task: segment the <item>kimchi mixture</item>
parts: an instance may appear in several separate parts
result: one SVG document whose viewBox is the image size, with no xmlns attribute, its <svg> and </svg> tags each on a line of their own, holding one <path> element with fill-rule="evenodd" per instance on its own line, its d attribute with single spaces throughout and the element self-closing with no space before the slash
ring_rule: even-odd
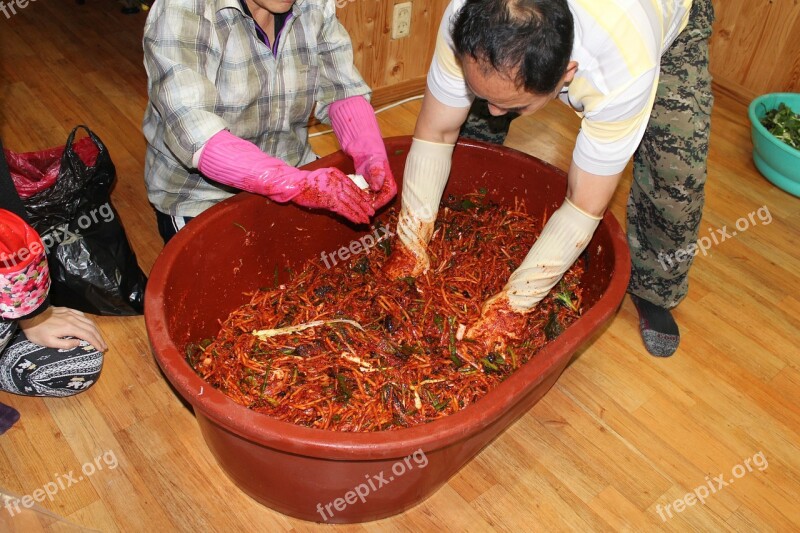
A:
<svg viewBox="0 0 800 533">
<path fill-rule="evenodd" d="M 187 361 L 202 378 L 243 406 L 278 419 L 311 428 L 355 432 L 390 430 L 418 425 L 453 414 L 477 402 L 579 317 L 581 310 L 583 259 L 579 260 L 527 318 L 526 336 L 492 352 L 482 342 L 464 337 L 465 329 L 479 318 L 482 302 L 502 289 L 511 273 L 519 266 L 545 223 L 527 214 L 523 205 L 505 206 L 489 202 L 483 189 L 473 194 L 444 200 L 428 250 L 432 268 L 421 277 L 390 280 L 382 272 L 394 239 L 387 230 L 396 228 L 396 213 L 389 213 L 371 239 L 361 238 L 361 251 L 343 262 L 309 260 L 287 283 L 255 292 L 250 302 L 231 313 L 215 338 L 186 346 Z"/>
</svg>

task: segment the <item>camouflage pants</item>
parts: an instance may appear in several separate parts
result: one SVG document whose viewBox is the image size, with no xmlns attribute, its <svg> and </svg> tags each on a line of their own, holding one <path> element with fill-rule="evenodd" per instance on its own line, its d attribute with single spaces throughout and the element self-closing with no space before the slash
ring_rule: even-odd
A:
<svg viewBox="0 0 800 533">
<path fill-rule="evenodd" d="M 711 0 L 695 0 L 687 26 L 662 58 L 660 79 L 653 111 L 642 142 L 634 156 L 633 179 L 627 209 L 627 231 L 632 260 L 632 268 L 629 292 L 663 307 L 673 308 L 686 296 L 688 289 L 688 272 L 693 260 L 693 254 L 679 254 L 685 261 L 671 261 L 677 252 L 684 251 L 696 243 L 704 202 L 704 188 L 707 174 L 706 167 L 710 129 L 710 116 L 713 100 L 710 75 L 708 71 L 708 41 L 714 16 Z"/>
<path fill-rule="evenodd" d="M 498 144 L 503 144 L 508 133 L 512 121 L 520 115 L 516 113 L 510 113 L 500 116 L 493 116 L 489 113 L 487 101 L 482 99 L 475 99 L 472 105 L 468 116 L 460 131 L 460 136 L 463 137 Z"/>
<path fill-rule="evenodd" d="M 645 135 L 634 156 L 633 179 L 627 209 L 627 231 L 632 260 L 630 292 L 662 307 L 673 308 L 686 296 L 688 289 L 688 272 L 693 260 L 691 253 L 678 254 L 684 261 L 674 260 L 676 252 L 691 250 L 696 241 L 703 208 L 711 109 L 713 101 L 708 63 L 708 41 L 714 16 L 711 0 L 694 0 L 687 26 L 662 58 L 660 78 L 653 110 Z M 504 141 L 513 117 L 492 117 L 488 121 L 485 101 L 475 101 L 461 132 L 461 136 L 497 143 Z"/>
</svg>

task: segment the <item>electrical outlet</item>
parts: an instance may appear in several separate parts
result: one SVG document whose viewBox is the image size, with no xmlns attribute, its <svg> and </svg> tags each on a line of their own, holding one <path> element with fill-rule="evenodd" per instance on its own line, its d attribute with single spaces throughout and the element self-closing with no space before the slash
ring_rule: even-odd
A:
<svg viewBox="0 0 800 533">
<path fill-rule="evenodd" d="M 410 34 L 410 29 L 412 14 L 412 2 L 403 2 L 394 5 L 392 24 L 392 39 L 398 39 L 406 37 Z"/>
</svg>

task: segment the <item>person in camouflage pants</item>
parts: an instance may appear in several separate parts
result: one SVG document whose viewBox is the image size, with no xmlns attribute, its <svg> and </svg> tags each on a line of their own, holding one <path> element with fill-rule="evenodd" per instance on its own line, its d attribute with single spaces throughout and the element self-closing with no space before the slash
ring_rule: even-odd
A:
<svg viewBox="0 0 800 533">
<path fill-rule="evenodd" d="M 508 113 L 498 116 L 494 116 L 489 113 L 487 100 L 476 98 L 473 103 L 466 121 L 462 126 L 460 132 L 461 137 L 497 144 L 503 144 L 508 134 L 512 121 L 520 116 L 518 113 Z"/>
<path fill-rule="evenodd" d="M 687 27 L 662 58 L 660 79 L 655 102 L 647 130 L 640 146 L 634 155 L 633 180 L 627 206 L 627 235 L 632 257 L 632 268 L 629 293 L 666 308 L 673 308 L 686 296 L 688 289 L 688 272 L 694 256 L 682 262 L 671 260 L 677 250 L 684 250 L 696 243 L 704 204 L 704 190 L 707 174 L 706 167 L 710 130 L 710 117 L 713 100 L 708 63 L 708 42 L 714 15 L 711 0 L 695 0 Z"/>
<path fill-rule="evenodd" d="M 675 251 L 690 252 L 696 243 L 704 204 L 704 190 L 707 174 L 706 166 L 710 131 L 710 117 L 713 100 L 708 64 L 709 54 L 708 41 L 712 31 L 714 12 L 711 0 L 694 0 L 687 26 L 661 58 L 660 75 L 655 102 L 646 132 L 633 158 L 633 180 L 627 206 L 627 233 L 632 259 L 631 277 L 628 289 L 643 321 L 653 306 L 672 310 L 688 293 L 688 273 L 694 258 L 692 253 L 684 254 L 685 260 L 675 261 Z M 460 132 L 462 137 L 499 144 L 504 142 L 516 113 L 492 117 L 484 100 L 476 99 Z M 662 322 L 656 329 L 678 333 L 676 325 Z M 651 325 L 642 323 L 643 333 Z M 664 356 L 672 354 L 661 352 L 653 354 Z"/>
</svg>

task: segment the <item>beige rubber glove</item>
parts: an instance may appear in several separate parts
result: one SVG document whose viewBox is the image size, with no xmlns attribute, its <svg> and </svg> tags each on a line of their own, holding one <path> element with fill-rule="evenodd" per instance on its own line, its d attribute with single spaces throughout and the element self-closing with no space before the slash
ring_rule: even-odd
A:
<svg viewBox="0 0 800 533">
<path fill-rule="evenodd" d="M 419 275 L 427 271 L 430 263 L 426 249 L 431 238 L 442 195 L 450 173 L 453 149 L 455 145 L 430 142 L 414 138 L 407 157 L 403 180 L 402 205 L 397 227 L 398 243 L 384 269 L 388 276 L 394 278 Z"/>
<path fill-rule="evenodd" d="M 519 267 L 510 277 L 503 291 L 507 293 L 510 306 L 514 311 L 525 312 L 531 310 L 560 280 L 565 272 L 570 268 L 587 246 L 602 218 L 593 216 L 576 207 L 571 201 L 566 199 L 560 208 L 556 210 L 546 224 L 541 234 Z"/>
<path fill-rule="evenodd" d="M 533 309 L 559 281 L 587 246 L 602 218 L 593 216 L 579 209 L 566 198 L 561 207 L 553 213 L 540 235 L 518 269 L 513 272 L 503 289 L 484 303 L 481 318 L 465 333 L 468 338 L 484 341 L 488 344 L 503 343 L 503 337 L 519 339 L 525 323 L 525 314 Z"/>
</svg>

